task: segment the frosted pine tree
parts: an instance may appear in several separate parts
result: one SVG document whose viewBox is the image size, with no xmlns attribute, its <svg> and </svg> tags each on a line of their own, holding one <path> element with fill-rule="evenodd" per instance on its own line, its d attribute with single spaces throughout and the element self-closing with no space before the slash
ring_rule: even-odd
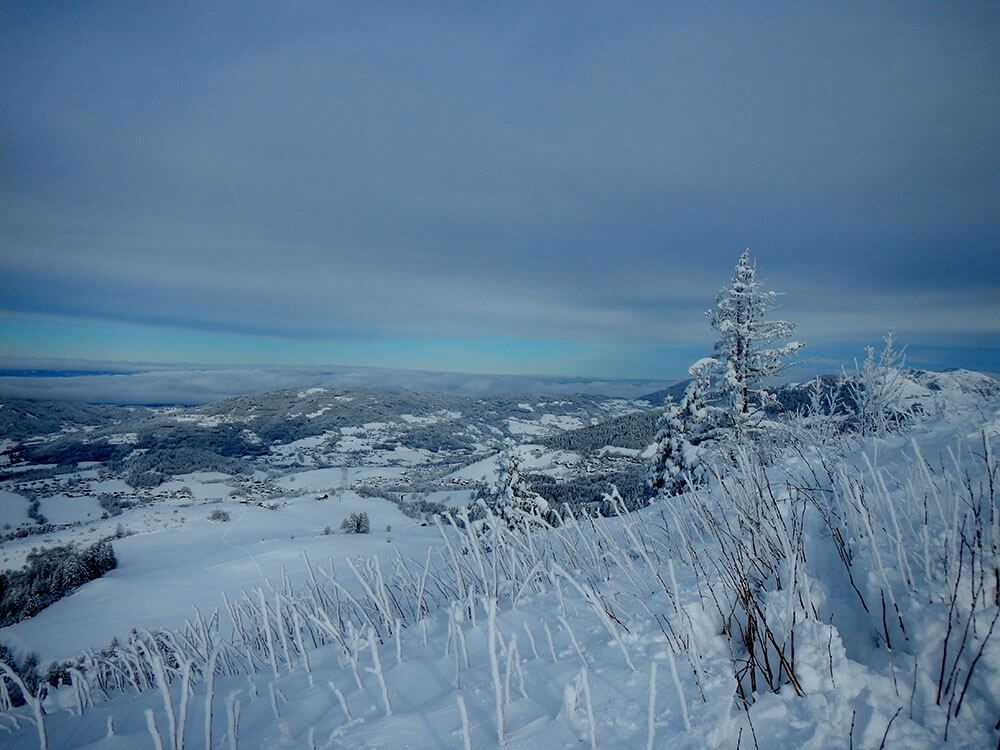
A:
<svg viewBox="0 0 1000 750">
<path fill-rule="evenodd" d="M 514 446 L 509 446 L 500 456 L 498 478 L 493 495 L 492 505 L 498 515 L 512 525 L 525 519 L 521 512 L 547 520 L 551 514 L 549 503 L 542 497 L 531 490 L 521 472 L 520 461 Z"/>
<path fill-rule="evenodd" d="M 715 410 L 707 405 L 706 398 L 710 385 L 709 374 L 716 360 L 709 358 L 696 363 L 689 369 L 692 379 L 678 404 L 668 403 L 664 410 L 656 440 L 652 463 L 647 478 L 647 484 L 656 496 L 671 495 L 693 488 L 702 483 L 704 476 L 703 449 L 700 445 L 711 438 Z"/>
<path fill-rule="evenodd" d="M 760 424 L 769 395 L 762 385 L 764 380 L 782 371 L 787 357 L 802 348 L 802 344 L 795 342 L 776 345 L 780 341 L 788 339 L 794 332 L 795 326 L 787 321 L 769 321 L 764 318 L 775 305 L 777 293 L 763 290 L 756 278 L 756 265 L 751 259 L 748 249 L 740 255 L 731 284 L 720 292 L 714 309 L 709 312 L 712 327 L 721 335 L 715 346 L 715 389 L 724 409 L 728 424 L 739 438 Z"/>
<path fill-rule="evenodd" d="M 627 507 L 625 502 L 615 484 L 611 484 L 608 492 L 603 493 L 598 510 L 600 516 L 609 517 L 617 514 Z"/>
<path fill-rule="evenodd" d="M 647 479 L 647 484 L 655 496 L 672 495 L 681 489 L 684 471 L 684 450 L 686 442 L 684 424 L 680 417 L 682 407 L 678 404 L 668 403 L 665 407 L 655 441 L 655 451 Z"/>
</svg>

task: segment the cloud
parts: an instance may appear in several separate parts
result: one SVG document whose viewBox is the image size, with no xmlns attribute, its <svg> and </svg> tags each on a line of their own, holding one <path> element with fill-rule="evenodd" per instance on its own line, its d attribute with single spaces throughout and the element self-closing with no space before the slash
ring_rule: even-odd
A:
<svg viewBox="0 0 1000 750">
<path fill-rule="evenodd" d="M 0 397 L 124 404 L 204 404 L 237 395 L 292 388 L 320 386 L 328 387 L 431 391 L 481 397 L 503 394 L 592 394 L 631 398 L 663 388 L 673 381 L 653 380 L 624 381 L 507 375 L 493 376 L 473 374 L 351 367 L 329 368 L 287 368 L 164 366 L 137 363 L 129 365 L 83 361 L 0 358 Z M 18 375 L 5 374 L 17 369 Z"/>
<path fill-rule="evenodd" d="M 246 7 L 239 16 L 208 8 L 195 19 L 170 7 L 126 11 L 110 6 L 43 14 L 24 8 L 9 10 L 12 33 L 0 55 L 0 84 L 9 97 L 1 136 L 9 161 L 0 179 L 4 199 L 3 308 L 10 312 L 122 321 L 302 339 L 513 337 L 603 345 L 686 346 L 711 340 L 702 315 L 746 244 L 802 322 L 803 338 L 862 337 L 893 324 L 943 343 L 952 334 L 999 335 L 996 311 L 1000 178 L 1000 88 L 996 6 L 950 5 L 903 13 L 890 7 L 772 9 L 739 4 L 720 10 L 633 4 L 627 11 L 556 4 L 526 8 L 456 9 L 446 13 L 342 6 L 297 14 Z M 533 369 L 524 358 L 509 369 Z M 151 344 L 133 357 L 153 356 Z"/>
</svg>

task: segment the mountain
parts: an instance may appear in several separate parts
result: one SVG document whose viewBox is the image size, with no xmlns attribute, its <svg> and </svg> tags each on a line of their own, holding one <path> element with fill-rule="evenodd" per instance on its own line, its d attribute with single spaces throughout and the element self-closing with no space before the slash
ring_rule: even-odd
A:
<svg viewBox="0 0 1000 750">
<path fill-rule="evenodd" d="M 6 400 L 0 406 L 0 418 L 4 426 L 0 477 L 32 467 L 35 472 L 74 467 L 81 462 L 100 462 L 121 468 L 137 456 L 158 456 L 182 450 L 189 471 L 217 470 L 219 461 L 225 459 L 229 470 L 238 468 L 231 460 L 251 460 L 270 454 L 274 446 L 291 445 L 310 439 L 339 437 L 353 430 L 367 430 L 381 448 L 399 447 L 465 455 L 497 447 L 506 439 L 520 441 L 592 424 L 636 409 L 627 400 L 581 395 L 542 399 L 530 395 L 478 398 L 427 392 L 312 387 L 233 397 L 206 406 L 149 408 L 98 406 L 60 402 Z"/>
</svg>

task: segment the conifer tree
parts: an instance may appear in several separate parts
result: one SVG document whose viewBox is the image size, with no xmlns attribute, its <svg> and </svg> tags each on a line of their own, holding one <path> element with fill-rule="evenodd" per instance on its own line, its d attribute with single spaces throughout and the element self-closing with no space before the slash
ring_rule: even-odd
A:
<svg viewBox="0 0 1000 750">
<path fill-rule="evenodd" d="M 795 326 L 787 321 L 769 321 L 764 318 L 776 303 L 777 293 L 763 290 L 756 277 L 756 265 L 752 260 L 748 249 L 740 255 L 731 283 L 720 292 L 714 309 L 709 312 L 712 327 L 720 334 L 715 346 L 714 387 L 728 425 L 739 438 L 758 424 L 763 416 L 763 409 L 769 401 L 769 395 L 762 384 L 764 380 L 783 371 L 787 357 L 802 348 L 802 344 L 795 342 L 775 345 L 793 335 Z"/>
<path fill-rule="evenodd" d="M 543 519 L 548 519 L 551 514 L 549 503 L 542 497 L 531 490 L 521 472 L 519 459 L 515 447 L 511 445 L 500 455 L 498 479 L 493 495 L 493 506 L 498 515 L 512 525 L 522 519 L 521 511 Z"/>
<path fill-rule="evenodd" d="M 709 373 L 715 360 L 708 358 L 696 363 L 688 370 L 692 377 L 680 402 L 676 404 L 668 403 L 664 410 L 656 440 L 656 446 L 647 480 L 648 485 L 655 495 L 672 495 L 700 485 L 704 475 L 702 464 L 702 449 L 699 445 L 712 437 L 713 411 L 705 401 L 710 384 Z"/>
</svg>

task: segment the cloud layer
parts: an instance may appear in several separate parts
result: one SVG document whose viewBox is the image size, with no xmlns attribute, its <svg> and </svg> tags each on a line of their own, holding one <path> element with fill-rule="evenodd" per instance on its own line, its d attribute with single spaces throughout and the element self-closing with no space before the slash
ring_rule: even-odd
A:
<svg viewBox="0 0 1000 750">
<path fill-rule="evenodd" d="M 131 364 L 33 360 L 12 361 L 0 359 L 0 385 L 0 397 L 45 400 L 59 400 L 122 404 L 203 404 L 242 394 L 250 394 L 273 390 L 319 386 L 328 387 L 431 391 L 478 397 L 506 394 L 590 394 L 632 398 L 658 390 L 671 383 L 660 380 L 609 381 L 593 379 L 469 374 L 376 368 L 215 367 L 161 366 L 139 363 Z"/>
<path fill-rule="evenodd" d="M 725 7 L 570 4 L 389 10 L 347 3 L 328 10 L 283 11 L 272 5 L 42 8 L 34 4 L 4 6 L 0 78 L 6 104 L 0 131 L 6 164 L 0 176 L 3 201 L 0 309 L 67 320 L 91 319 L 310 341 L 509 338 L 590 346 L 607 352 L 591 371 L 645 374 L 655 347 L 706 345 L 712 340 L 702 315 L 745 245 L 750 245 L 772 287 L 788 292 L 782 303 L 806 341 L 860 343 L 892 325 L 907 339 L 941 346 L 960 338 L 996 349 L 1000 334 L 1000 152 L 996 124 L 1000 119 L 1000 8 L 992 4 L 800 6 L 735 4 Z M 543 365 L 522 351 L 505 371 L 534 370 Z M 615 344 L 648 351 L 616 363 Z M 132 353 L 135 359 L 155 356 L 154 341 Z M 401 346 L 398 365 L 418 364 Z"/>
</svg>

